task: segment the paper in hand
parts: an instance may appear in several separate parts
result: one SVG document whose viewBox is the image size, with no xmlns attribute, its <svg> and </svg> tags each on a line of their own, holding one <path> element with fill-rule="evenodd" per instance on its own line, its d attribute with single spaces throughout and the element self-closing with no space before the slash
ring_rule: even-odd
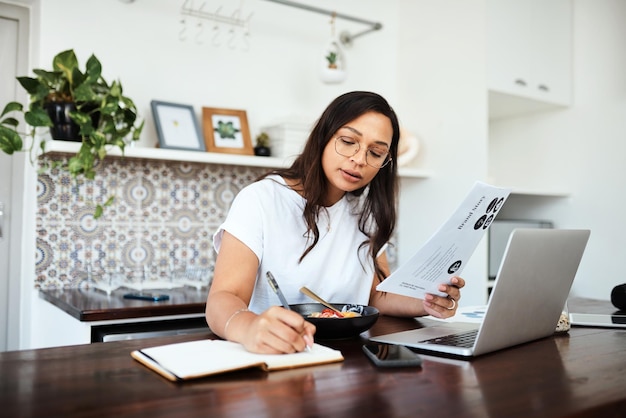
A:
<svg viewBox="0 0 626 418">
<path fill-rule="evenodd" d="M 396 270 L 390 276 L 377 286 L 377 290 L 423 299 L 426 293 L 446 296 L 437 289 L 440 284 L 449 282 L 452 277 L 460 274 L 472 255 L 484 234 L 503 205 L 510 193 L 510 189 L 495 187 L 482 182 L 476 182 L 471 190 L 455 212 L 411 259 Z"/>
</svg>

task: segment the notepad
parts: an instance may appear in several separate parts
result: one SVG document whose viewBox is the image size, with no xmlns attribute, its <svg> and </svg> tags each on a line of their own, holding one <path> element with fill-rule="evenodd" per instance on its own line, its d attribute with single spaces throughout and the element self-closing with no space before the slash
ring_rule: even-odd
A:
<svg viewBox="0 0 626 418">
<path fill-rule="evenodd" d="M 259 368 L 266 371 L 271 371 L 338 362 L 345 360 L 340 351 L 314 343 L 310 351 L 288 354 L 261 354 L 248 352 L 241 344 L 222 340 L 198 340 L 194 341 L 151 347 L 130 352 L 133 358 L 162 376 L 172 381 L 179 381 L 211 376 L 249 368 Z"/>
</svg>

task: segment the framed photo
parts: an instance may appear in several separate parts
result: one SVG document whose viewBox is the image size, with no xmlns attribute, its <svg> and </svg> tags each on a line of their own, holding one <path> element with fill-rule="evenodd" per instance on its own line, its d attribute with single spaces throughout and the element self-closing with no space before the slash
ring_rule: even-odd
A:
<svg viewBox="0 0 626 418">
<path fill-rule="evenodd" d="M 205 144 L 202 138 L 196 117 L 192 106 L 158 101 L 152 101 L 150 102 L 158 136 L 160 148 L 186 150 L 205 151 Z"/>
<path fill-rule="evenodd" d="M 202 112 L 203 128 L 206 151 L 213 152 L 249 155 L 254 155 L 248 124 L 246 112 L 242 110 L 211 108 L 203 107 Z"/>
</svg>

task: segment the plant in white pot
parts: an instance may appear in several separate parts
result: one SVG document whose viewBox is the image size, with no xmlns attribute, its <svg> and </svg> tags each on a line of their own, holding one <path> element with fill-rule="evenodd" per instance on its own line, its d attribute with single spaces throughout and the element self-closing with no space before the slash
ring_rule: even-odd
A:
<svg viewBox="0 0 626 418">
<path fill-rule="evenodd" d="M 324 52 L 323 59 L 321 62 L 320 75 L 322 81 L 329 84 L 340 83 L 346 80 L 345 61 L 343 53 L 336 42 L 332 41 Z"/>
</svg>

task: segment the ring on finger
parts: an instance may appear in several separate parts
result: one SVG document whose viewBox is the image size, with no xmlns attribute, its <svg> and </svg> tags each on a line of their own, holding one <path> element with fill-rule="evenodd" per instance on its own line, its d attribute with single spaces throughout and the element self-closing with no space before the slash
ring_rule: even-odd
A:
<svg viewBox="0 0 626 418">
<path fill-rule="evenodd" d="M 456 307 L 456 300 L 453 298 L 452 297 L 448 297 L 452 302 L 452 306 L 447 308 L 449 310 L 454 310 Z"/>
</svg>

